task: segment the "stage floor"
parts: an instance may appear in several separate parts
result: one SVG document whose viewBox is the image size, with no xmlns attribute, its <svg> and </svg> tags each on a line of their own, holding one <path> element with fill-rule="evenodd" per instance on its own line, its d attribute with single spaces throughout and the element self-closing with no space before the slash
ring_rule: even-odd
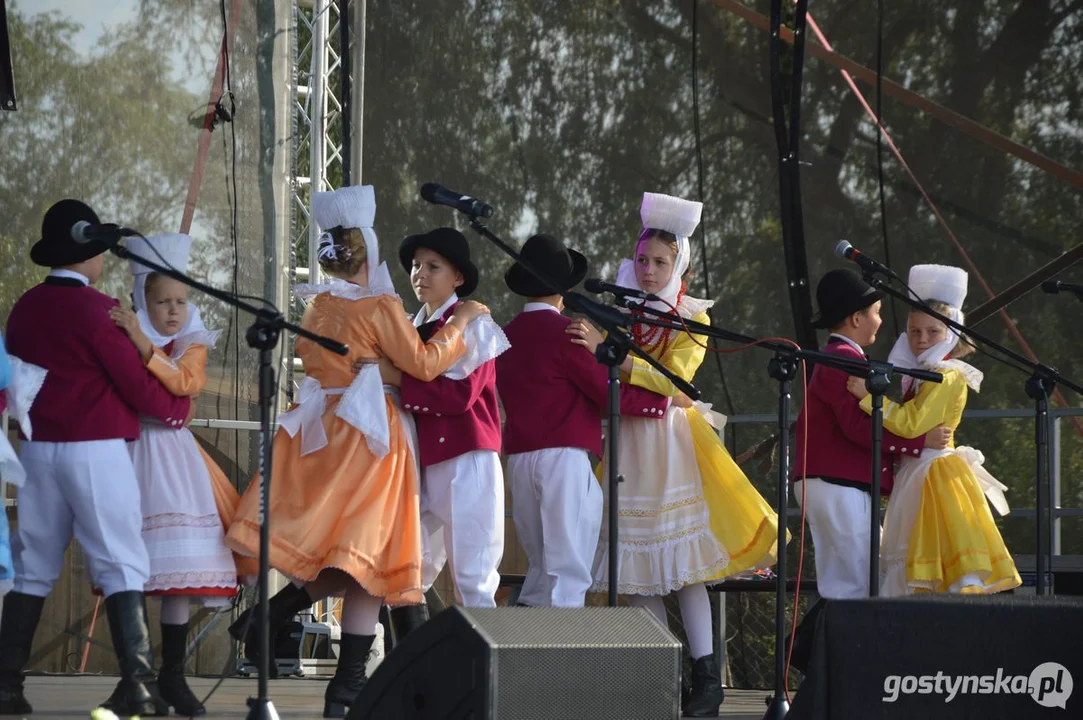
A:
<svg viewBox="0 0 1083 720">
<path fill-rule="evenodd" d="M 27 697 L 34 708 L 33 718 L 87 719 L 89 711 L 110 694 L 116 682 L 115 676 L 30 676 L 26 682 Z M 271 681 L 269 694 L 279 716 L 285 719 L 320 718 L 325 679 L 290 678 Z M 245 718 L 247 713 L 246 699 L 257 691 L 256 679 L 242 678 L 227 678 L 207 702 L 208 718 Z M 727 698 L 721 709 L 721 715 L 732 720 L 759 720 L 764 714 L 766 693 L 758 691 L 727 690 Z M 217 681 L 209 678 L 190 678 L 190 684 L 196 694 L 202 699 Z"/>
</svg>

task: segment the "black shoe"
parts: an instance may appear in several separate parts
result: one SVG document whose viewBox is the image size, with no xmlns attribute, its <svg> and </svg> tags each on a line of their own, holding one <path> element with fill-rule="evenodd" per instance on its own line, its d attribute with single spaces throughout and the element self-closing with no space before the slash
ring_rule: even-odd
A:
<svg viewBox="0 0 1083 720">
<path fill-rule="evenodd" d="M 114 648 L 117 656 L 121 679 L 113 694 L 107 702 L 111 711 L 122 717 L 137 715 L 164 716 L 169 714 L 169 708 L 159 695 L 152 661 L 148 631 L 146 623 L 143 593 L 136 591 L 126 591 L 112 594 L 104 600 Z"/>
<path fill-rule="evenodd" d="M 719 717 L 720 706 L 724 700 L 724 691 L 721 684 L 720 672 L 712 654 L 693 661 L 692 667 L 691 690 L 682 710 L 684 717 Z"/>
<path fill-rule="evenodd" d="M 33 711 L 24 694 L 24 669 L 29 659 L 34 635 L 41 616 L 45 598 L 12 591 L 3 598 L 3 612 L 0 621 L 0 715 L 30 715 Z"/>
<path fill-rule="evenodd" d="M 163 623 L 161 627 L 162 639 L 162 664 L 158 676 L 158 688 L 162 699 L 171 706 L 176 714 L 187 717 L 201 716 L 206 714 L 206 709 L 189 687 L 185 679 L 184 667 L 187 650 L 186 642 L 189 628 L 189 624 L 173 625 Z"/>
<path fill-rule="evenodd" d="M 365 636 L 341 633 L 338 662 L 334 677 L 326 686 L 323 718 L 346 718 L 347 707 L 351 706 L 366 682 L 365 668 L 368 655 L 375 638 L 374 634 Z"/>
<path fill-rule="evenodd" d="M 269 677 L 274 678 L 278 675 L 277 666 L 273 659 L 274 641 L 278 633 L 297 613 L 312 606 L 314 601 L 305 589 L 290 583 L 269 599 L 269 638 L 272 656 L 268 666 Z M 229 626 L 228 631 L 233 638 L 244 645 L 244 656 L 254 665 L 259 666 L 258 604 L 250 607 L 240 614 L 235 622 Z"/>
<path fill-rule="evenodd" d="M 405 637 L 429 620 L 429 613 L 427 604 L 421 604 L 392 608 L 389 613 L 391 624 L 393 647 L 398 645 Z"/>
</svg>

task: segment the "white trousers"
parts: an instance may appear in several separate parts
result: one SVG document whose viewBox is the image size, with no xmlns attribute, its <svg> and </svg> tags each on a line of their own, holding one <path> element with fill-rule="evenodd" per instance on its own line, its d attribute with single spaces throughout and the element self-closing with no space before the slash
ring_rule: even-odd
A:
<svg viewBox="0 0 1083 720">
<path fill-rule="evenodd" d="M 519 598 L 522 603 L 535 606 L 582 607 L 592 582 L 592 566 L 599 538 L 602 517 L 603 499 L 602 489 L 593 474 L 588 452 L 575 448 L 551 448 L 508 456 L 508 470 L 512 501 L 512 514 L 518 538 L 528 558 L 528 570 Z"/>
<path fill-rule="evenodd" d="M 121 591 L 143 591 L 149 576 L 149 561 L 142 537 L 142 514 L 139 488 L 125 441 L 117 439 L 71 443 L 23 442 L 21 460 L 28 477 L 18 496 L 18 529 L 12 538 L 16 591 L 42 597 L 47 596 L 63 569 L 65 551 L 73 536 L 83 548 L 92 580 L 107 597 Z"/>
<path fill-rule="evenodd" d="M 495 596 L 500 580 L 498 569 L 504 546 L 504 497 L 503 474 L 498 454 L 491 450 L 476 450 L 425 468 L 422 473 L 420 503 L 422 525 L 423 554 L 422 581 L 426 590 L 434 583 L 446 561 L 450 568 L 458 604 L 467 607 L 495 607 Z"/>
<path fill-rule="evenodd" d="M 871 497 L 870 493 L 856 488 L 842 486 L 826 482 L 818 478 L 808 478 L 806 482 L 804 509 L 813 540 L 818 594 L 827 599 L 864 598 L 869 597 Z M 793 483 L 795 497 L 800 505 L 802 498 L 802 481 Z"/>
</svg>

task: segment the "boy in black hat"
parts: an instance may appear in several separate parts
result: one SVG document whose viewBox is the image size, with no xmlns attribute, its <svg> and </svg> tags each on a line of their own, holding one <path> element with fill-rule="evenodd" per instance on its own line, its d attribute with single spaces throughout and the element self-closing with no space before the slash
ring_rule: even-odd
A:
<svg viewBox="0 0 1083 720">
<path fill-rule="evenodd" d="M 504 484 L 500 461 L 501 429 L 496 387 L 495 357 L 507 349 L 507 339 L 488 315 L 474 320 L 463 334 L 468 353 L 443 375 L 428 383 L 403 374 L 400 381 L 402 408 L 415 416 L 421 468 L 421 513 L 426 535 L 423 585 L 430 587 L 447 558 L 459 603 L 468 607 L 494 607 L 504 540 Z M 470 257 L 470 247 L 464 235 L 452 228 L 439 228 L 424 234 L 407 237 L 400 246 L 399 257 L 419 301 L 425 303 L 413 321 L 425 341 L 451 317 L 461 298 L 471 295 L 478 285 L 478 271 Z M 398 637 L 426 618 L 423 606 L 403 608 L 391 619 Z"/>
<path fill-rule="evenodd" d="M 818 593 L 824 599 L 861 598 L 869 596 L 871 505 L 871 419 L 863 412 L 846 389 L 847 373 L 824 366 L 816 366 L 809 383 L 806 400 L 798 417 L 794 458 L 794 494 L 806 513 L 814 547 Z M 864 348 L 874 343 L 881 324 L 880 311 L 882 294 L 849 269 L 834 269 L 824 275 L 817 287 L 818 316 L 813 318 L 814 327 L 831 331 L 823 352 L 857 360 L 867 360 Z M 919 455 L 923 447 L 944 448 L 950 440 L 950 430 L 938 427 L 922 438 L 908 439 L 883 431 L 881 488 L 884 496 L 892 492 L 894 462 L 902 455 Z M 803 672 L 815 619 L 821 606 L 817 603 L 799 627 L 791 663 Z"/>
<path fill-rule="evenodd" d="M 505 282 L 511 291 L 526 298 L 523 311 L 503 328 L 513 347 L 497 359 L 497 385 L 505 410 L 504 451 L 508 457 L 508 470 L 516 532 L 530 563 L 518 602 L 523 605 L 581 607 L 592 582 L 592 568 L 601 525 L 603 499 L 588 453 L 602 454 L 601 419 L 607 412 L 607 370 L 585 349 L 573 344 L 566 331 L 571 319 L 561 314 L 563 302 L 560 292 L 569 290 L 582 281 L 588 268 L 585 257 L 547 234 L 531 236 L 520 251 L 523 259 L 557 285 L 550 287 L 517 262 L 506 271 Z M 629 384 L 621 384 L 621 413 L 662 419 L 668 407 L 668 398 Z"/>
<path fill-rule="evenodd" d="M 173 397 L 147 369 L 136 348 L 108 314 L 119 302 L 91 288 L 103 272 L 105 245 L 95 241 L 77 244 L 71 231 L 78 221 L 100 223 L 91 209 L 77 200 L 62 200 L 46 211 L 41 238 L 31 249 L 32 262 L 51 269 L 47 278 L 18 299 L 8 318 L 7 339 L 12 354 L 49 371 L 30 413 L 34 440 L 21 443 L 21 460 L 28 477 L 19 494 L 17 531 L 13 534 L 14 590 L 4 598 L 0 634 L 0 714 L 29 714 L 32 710 L 23 693 L 24 670 L 45 600 L 62 569 L 65 551 L 73 535 L 83 548 L 94 585 L 102 589 L 121 674 L 120 684 L 109 703 L 117 714 L 167 714 L 168 708 L 158 697 L 143 606 L 143 589 L 149 574 L 148 558 L 141 534 L 142 520 L 139 489 L 126 443 L 139 437 L 139 415 L 151 416 L 168 427 L 184 426 L 193 405 L 188 398 Z"/>
</svg>

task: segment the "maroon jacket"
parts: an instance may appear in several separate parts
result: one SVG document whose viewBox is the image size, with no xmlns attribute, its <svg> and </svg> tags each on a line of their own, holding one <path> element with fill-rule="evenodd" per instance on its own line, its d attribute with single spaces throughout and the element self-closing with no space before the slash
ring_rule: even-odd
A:
<svg viewBox="0 0 1083 720">
<path fill-rule="evenodd" d="M 571 319 L 555 311 L 541 309 L 521 313 L 503 328 L 512 347 L 497 359 L 497 386 L 505 409 L 504 452 L 509 455 L 543 449 L 564 447 L 581 448 L 600 456 L 602 452 L 601 418 L 607 414 L 608 377 L 606 368 L 581 346 L 575 344 L 565 331 Z M 622 415 L 662 419 L 669 405 L 669 398 L 626 383 L 621 385 L 620 406 Z"/>
<path fill-rule="evenodd" d="M 23 295 L 13 307 L 8 320 L 6 339 L 10 353 L 47 370 L 45 381 L 30 411 L 34 440 L 46 442 L 75 442 L 114 439 L 135 440 L 139 435 L 139 415 L 147 415 L 173 427 L 182 426 L 190 407 L 190 399 L 175 397 L 148 371 L 131 341 L 111 320 L 108 313 L 119 302 L 74 279 L 50 277 Z"/>
<path fill-rule="evenodd" d="M 495 360 L 483 364 L 464 380 L 454 380 L 441 376 L 427 383 L 403 373 L 400 391 L 403 409 L 414 414 L 418 435 L 420 465 L 427 467 L 475 450 L 492 450 L 499 453 L 501 446 L 501 425 L 496 386 L 496 371 Z M 432 333 L 439 331 L 461 303 L 456 301 L 432 327 Z"/>
<path fill-rule="evenodd" d="M 848 375 L 844 371 L 817 365 L 810 380 L 805 404 L 797 420 L 796 443 L 793 449 L 794 480 L 816 477 L 832 482 L 867 489 L 871 486 L 871 418 L 860 408 L 857 400 L 846 388 Z M 924 437 L 913 439 L 902 438 L 885 430 L 883 434 L 881 487 L 883 494 L 890 494 L 893 486 L 893 462 L 901 455 L 918 456 L 924 446 Z M 833 337 L 822 352 L 865 361 L 866 356 L 848 343 Z M 807 445 L 807 465 L 803 464 L 805 448 L 805 414 L 808 418 Z"/>
</svg>

